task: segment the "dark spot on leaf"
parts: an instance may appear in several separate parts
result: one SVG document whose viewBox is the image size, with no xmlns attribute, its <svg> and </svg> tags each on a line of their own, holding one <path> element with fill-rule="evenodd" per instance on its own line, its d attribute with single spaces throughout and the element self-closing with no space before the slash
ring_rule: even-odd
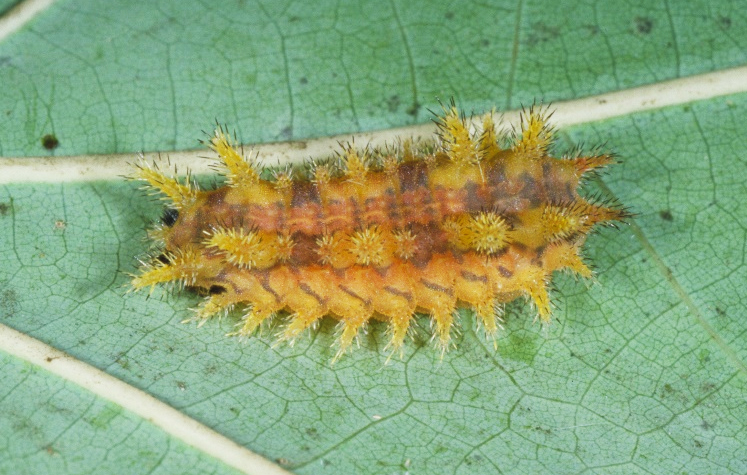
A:
<svg viewBox="0 0 747 475">
<path fill-rule="evenodd" d="M 509 344 L 499 348 L 500 353 L 504 356 L 513 360 L 520 361 L 528 364 L 532 363 L 538 351 L 538 344 L 536 338 L 524 332 L 512 332 L 509 336 Z"/>
<path fill-rule="evenodd" d="M 289 140 L 292 138 L 293 134 L 293 129 L 291 125 L 289 125 L 285 127 L 280 131 L 280 135 L 282 139 Z"/>
<path fill-rule="evenodd" d="M 161 221 L 166 227 L 171 227 L 175 224 L 178 219 L 179 215 L 179 211 L 175 209 L 171 208 L 166 208 L 163 213 Z"/>
<path fill-rule="evenodd" d="M 119 355 L 115 360 L 116 363 L 120 365 L 120 367 L 126 370 L 128 370 L 130 366 L 129 360 L 125 357 L 123 355 Z"/>
<path fill-rule="evenodd" d="M 673 221 L 673 216 L 670 210 L 664 210 L 659 212 L 660 218 L 666 221 Z"/>
<path fill-rule="evenodd" d="M 395 94 L 391 96 L 386 100 L 387 108 L 390 113 L 395 113 L 399 108 L 400 104 L 400 100 L 399 96 Z"/>
<path fill-rule="evenodd" d="M 732 26 L 732 21 L 730 17 L 724 16 L 719 16 L 717 20 L 719 26 L 724 29 L 728 29 Z"/>
<path fill-rule="evenodd" d="M 305 77 L 301 77 L 299 80 L 300 84 L 304 85 L 308 84 L 308 79 Z"/>
<path fill-rule="evenodd" d="M 478 465 L 482 464 L 484 460 L 483 456 L 478 455 L 474 454 L 476 455 L 471 455 L 465 458 L 465 463 L 467 466 Z"/>
<path fill-rule="evenodd" d="M 0 216 L 5 216 L 9 212 L 11 208 L 10 204 L 6 203 L 2 202 L 4 203 L 0 203 Z"/>
<path fill-rule="evenodd" d="M 4 319 L 11 318 L 15 315 L 18 310 L 18 294 L 12 289 L 4 289 L 0 295 L 0 316 Z"/>
<path fill-rule="evenodd" d="M 417 116 L 421 106 L 416 100 L 406 111 L 407 114 L 414 117 Z"/>
<path fill-rule="evenodd" d="M 453 19 L 455 16 L 454 12 L 452 11 L 450 11 L 445 13 L 445 18 L 449 20 Z"/>
<path fill-rule="evenodd" d="M 672 395 L 675 391 L 673 387 L 669 383 L 665 383 L 663 387 L 662 388 L 662 397 L 669 396 L 667 395 Z"/>
<path fill-rule="evenodd" d="M 637 33 L 644 35 L 648 35 L 652 31 L 653 27 L 653 19 L 646 17 L 635 17 L 634 19 L 635 29 Z"/>
<path fill-rule="evenodd" d="M 532 25 L 532 29 L 527 37 L 526 44 L 530 47 L 534 47 L 544 43 L 546 43 L 559 37 L 560 35 L 560 28 L 555 26 L 548 25 L 543 22 L 537 22 Z"/>
<path fill-rule="evenodd" d="M 214 364 L 209 364 L 205 369 L 205 374 L 212 375 L 210 374 L 214 374 L 218 371 L 218 367 Z"/>
<path fill-rule="evenodd" d="M 51 134 L 47 134 L 41 138 L 41 142 L 43 147 L 48 150 L 53 150 L 59 146 L 59 141 L 55 135 Z"/>
<path fill-rule="evenodd" d="M 702 364 L 706 363 L 710 361 L 710 351 L 709 351 L 705 349 L 701 349 L 698 353 L 698 358 L 701 363 Z"/>
</svg>

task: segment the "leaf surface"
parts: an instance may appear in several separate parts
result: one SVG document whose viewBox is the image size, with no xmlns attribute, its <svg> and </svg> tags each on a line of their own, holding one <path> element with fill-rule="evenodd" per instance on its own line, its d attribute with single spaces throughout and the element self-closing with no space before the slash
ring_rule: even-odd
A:
<svg viewBox="0 0 747 475">
<path fill-rule="evenodd" d="M 230 317 L 198 327 L 180 324 L 199 300 L 188 293 L 127 293 L 128 276 L 147 249 L 144 229 L 161 215 L 161 203 L 144 198 L 135 185 L 116 176 L 100 181 L 0 180 L 0 323 L 48 344 L 147 393 L 250 450 L 298 474 L 637 473 L 745 473 L 747 469 L 747 330 L 745 243 L 747 92 L 575 125 L 560 130 L 560 148 L 606 143 L 622 160 L 593 185 L 637 213 L 629 226 L 598 232 L 586 244 L 586 258 L 596 266 L 599 285 L 589 285 L 556 275 L 554 324 L 544 330 L 522 301 L 508 307 L 497 350 L 476 333 L 471 312 L 461 311 L 461 336 L 444 358 L 428 343 L 428 319 L 402 359 L 386 364 L 384 327 L 374 324 L 355 352 L 331 366 L 334 323 L 326 320 L 317 333 L 291 347 L 275 346 L 269 333 L 243 342 L 225 337 L 236 321 Z M 467 111 L 506 110 L 537 102 L 566 101 L 744 65 L 747 60 L 747 16 L 732 2 L 485 2 L 466 5 L 428 2 L 119 2 L 59 0 L 0 42 L 0 155 L 63 172 L 69 155 L 124 154 L 191 149 L 216 120 L 229 125 L 243 143 L 296 140 L 424 123 L 450 97 Z M 226 462 L 182 441 L 143 417 L 0 347 L 0 472 L 67 473 L 237 473 Z M 0 161 L 0 179 L 11 168 Z"/>
</svg>

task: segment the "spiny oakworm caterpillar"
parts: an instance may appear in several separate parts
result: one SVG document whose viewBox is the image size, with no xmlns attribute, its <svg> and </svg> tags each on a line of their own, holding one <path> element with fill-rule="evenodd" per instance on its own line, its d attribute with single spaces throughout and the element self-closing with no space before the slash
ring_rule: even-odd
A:
<svg viewBox="0 0 747 475">
<path fill-rule="evenodd" d="M 388 350 L 400 353 L 416 311 L 431 316 L 434 328 L 433 339 L 442 352 L 449 347 L 456 308 L 460 305 L 471 308 L 488 336 L 496 337 L 503 303 L 527 296 L 542 323 L 550 321 L 551 305 L 547 289 L 554 271 L 567 270 L 588 279 L 593 274 L 580 255 L 588 233 L 596 226 L 624 220 L 629 214 L 623 207 L 578 195 L 579 184 L 587 175 L 615 161 L 610 154 L 556 158 L 548 155 L 555 131 L 547 125 L 548 110 L 537 106 L 524 111 L 518 131 L 499 135 L 490 113 L 474 132 L 452 102 L 437 119 L 438 134 L 431 142 L 405 140 L 381 149 L 359 149 L 346 144 L 335 157 L 312 161 L 302 170 L 290 167 L 268 172 L 239 153 L 225 130 L 219 126 L 207 145 L 216 152 L 225 171 L 225 184 L 213 190 L 201 190 L 189 178 L 183 183 L 141 159 L 132 178 L 146 182 L 146 187 L 169 200 L 161 222 L 150 233 L 157 249 L 131 281 L 135 290 L 166 284 L 197 289 L 207 296 L 191 320 L 202 322 L 237 308 L 243 313 L 234 335 L 249 336 L 263 323 L 283 311 L 288 320 L 278 337 L 291 343 L 326 315 L 339 320 L 336 358 L 343 354 L 372 318 L 388 322 Z"/>
</svg>

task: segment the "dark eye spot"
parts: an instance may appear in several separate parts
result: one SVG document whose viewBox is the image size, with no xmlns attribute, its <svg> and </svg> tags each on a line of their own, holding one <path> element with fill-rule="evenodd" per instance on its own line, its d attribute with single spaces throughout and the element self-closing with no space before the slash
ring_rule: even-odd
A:
<svg viewBox="0 0 747 475">
<path fill-rule="evenodd" d="M 179 211 L 175 209 L 171 208 L 166 208 L 163 213 L 161 220 L 164 225 L 168 227 L 172 227 L 176 222 L 179 216 Z"/>
<path fill-rule="evenodd" d="M 218 285 L 211 285 L 211 286 L 208 291 L 209 295 L 217 295 L 222 294 L 226 292 L 226 288 L 222 286 Z"/>
<path fill-rule="evenodd" d="M 170 264 L 171 262 L 166 254 L 163 253 L 156 257 L 156 260 L 164 264 Z"/>
</svg>

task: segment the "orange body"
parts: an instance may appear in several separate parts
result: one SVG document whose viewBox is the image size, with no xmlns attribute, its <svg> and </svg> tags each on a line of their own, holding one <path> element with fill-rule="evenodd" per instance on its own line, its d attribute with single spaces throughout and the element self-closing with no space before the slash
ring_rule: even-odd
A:
<svg viewBox="0 0 747 475">
<path fill-rule="evenodd" d="M 439 122 L 441 132 L 435 145 L 415 151 L 409 144 L 397 150 L 362 152 L 347 147 L 336 161 L 314 163 L 306 177 L 294 178 L 291 171 L 276 173 L 274 180 L 263 180 L 253 165 L 240 157 L 219 129 L 211 142 L 227 169 L 227 185 L 204 192 L 189 184 L 184 185 L 143 164 L 136 175 L 172 199 L 172 219 L 152 232 L 163 251 L 133 282 L 135 289 L 173 281 L 205 290 L 209 295 L 196 318 L 205 319 L 239 305 L 246 309 L 238 334 L 249 335 L 265 320 L 282 310 L 291 315 L 281 337 L 290 341 L 327 314 L 341 321 L 338 356 L 344 352 L 370 318 L 389 321 L 391 349 L 400 350 L 415 312 L 429 313 L 435 324 L 435 339 L 443 350 L 448 346 L 453 318 L 457 305 L 473 307 L 489 336 L 497 332 L 498 305 L 521 296 L 531 297 L 543 322 L 549 320 L 550 304 L 546 288 L 554 271 L 567 268 L 587 278 L 592 274 L 578 254 L 587 234 L 595 224 L 624 219 L 625 211 L 591 203 L 577 195 L 582 174 L 612 161 L 607 155 L 557 160 L 546 153 L 552 137 L 541 114 L 530 110 L 524 120 L 521 137 L 502 150 L 491 119 L 486 119 L 481 134 L 470 134 L 464 119 L 452 107 Z"/>
</svg>

